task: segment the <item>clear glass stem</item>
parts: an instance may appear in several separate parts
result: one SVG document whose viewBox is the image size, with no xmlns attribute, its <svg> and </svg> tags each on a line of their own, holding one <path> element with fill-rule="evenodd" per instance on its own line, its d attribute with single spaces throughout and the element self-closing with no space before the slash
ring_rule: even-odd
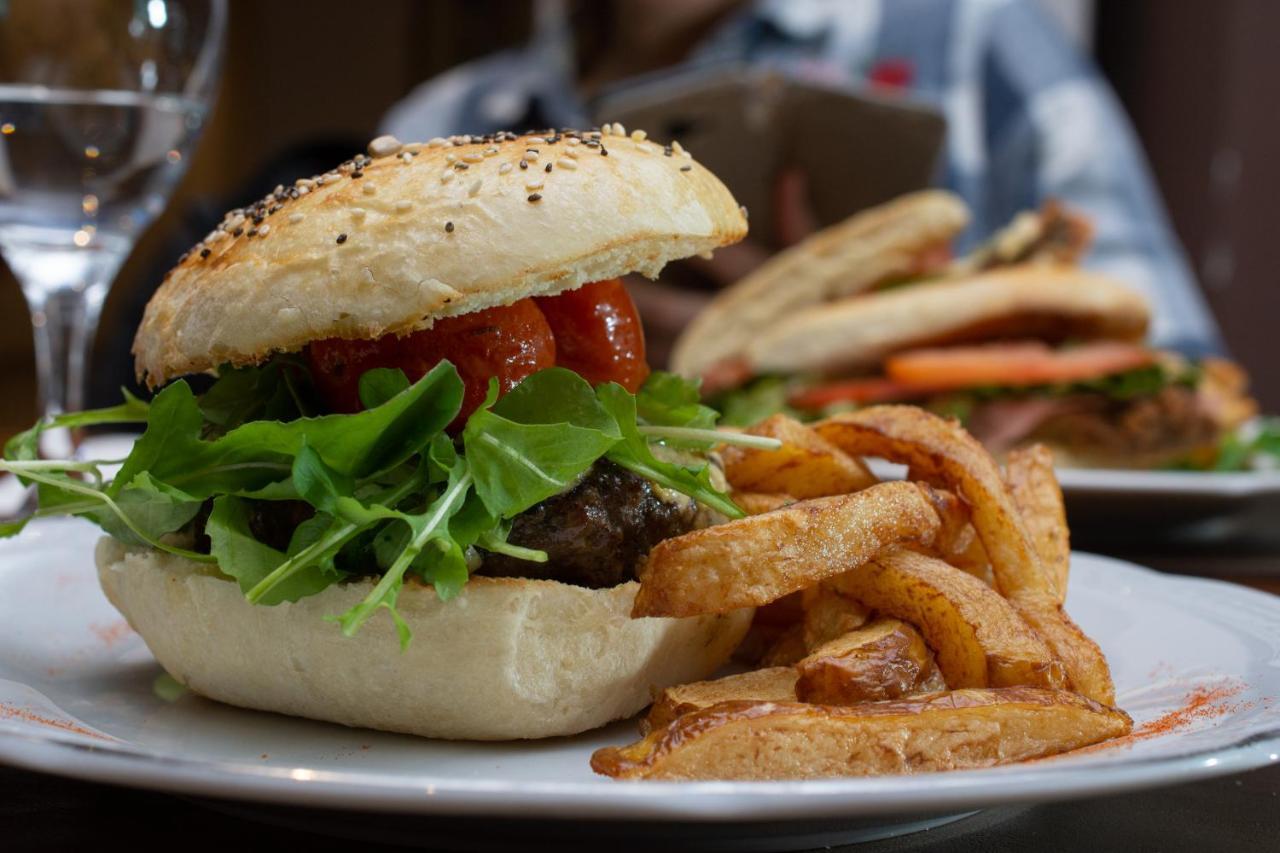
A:
<svg viewBox="0 0 1280 853">
<path fill-rule="evenodd" d="M 19 280 L 30 311 L 35 348 L 40 416 L 44 418 L 82 409 L 86 400 L 89 359 L 105 296 L 122 259 L 97 253 L 95 257 L 84 257 L 81 263 L 68 264 L 46 252 L 5 252 L 6 256 Z M 47 458 L 71 458 L 79 442 L 79 436 L 67 429 L 51 429 L 42 434 L 41 455 Z M 73 273 L 69 278 L 52 279 L 59 273 Z"/>
</svg>

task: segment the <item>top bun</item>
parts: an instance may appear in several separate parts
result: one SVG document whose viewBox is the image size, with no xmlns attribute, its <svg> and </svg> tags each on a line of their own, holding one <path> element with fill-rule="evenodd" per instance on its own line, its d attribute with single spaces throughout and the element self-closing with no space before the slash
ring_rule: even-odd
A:
<svg viewBox="0 0 1280 853">
<path fill-rule="evenodd" d="M 722 183 L 679 146 L 650 143 L 639 130 L 626 137 L 618 124 L 599 131 L 455 137 L 403 145 L 390 136 L 373 140 L 369 151 L 323 175 L 280 188 L 255 205 L 231 211 L 215 231 L 183 257 L 148 304 L 133 346 L 138 376 L 153 387 L 182 374 L 260 362 L 273 353 L 299 350 L 310 341 L 332 337 L 370 339 L 428 328 L 438 318 L 467 313 L 634 272 L 654 277 L 668 261 L 704 253 L 739 240 L 747 233 L 745 214 Z"/>
<path fill-rule="evenodd" d="M 917 274 L 922 251 L 950 242 L 969 222 L 968 210 L 960 198 L 943 190 L 926 190 L 905 195 L 882 205 L 858 213 L 775 255 L 736 284 L 720 292 L 709 305 L 683 332 L 672 353 L 673 370 L 691 376 L 701 375 L 720 362 L 738 357 L 760 336 L 784 318 L 804 308 L 861 294 L 884 282 Z"/>
</svg>

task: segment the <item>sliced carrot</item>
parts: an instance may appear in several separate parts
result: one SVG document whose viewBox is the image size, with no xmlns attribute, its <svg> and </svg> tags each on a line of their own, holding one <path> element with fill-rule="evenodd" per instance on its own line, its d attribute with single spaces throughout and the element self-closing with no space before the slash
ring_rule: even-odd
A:
<svg viewBox="0 0 1280 853">
<path fill-rule="evenodd" d="M 888 379 L 904 386 L 945 390 L 985 386 L 1025 386 L 1090 380 L 1147 366 L 1155 362 L 1155 357 L 1151 351 L 1141 346 L 1118 342 L 1098 342 L 1055 350 L 1042 342 L 1015 342 L 916 350 L 900 353 L 886 358 L 885 373 Z"/>
<path fill-rule="evenodd" d="M 850 402 L 860 404 L 869 404 L 906 401 L 928 395 L 933 390 L 910 385 L 879 377 L 841 381 L 816 387 L 799 390 L 789 397 L 788 402 L 795 408 L 807 410 L 820 410 L 832 404 Z"/>
</svg>

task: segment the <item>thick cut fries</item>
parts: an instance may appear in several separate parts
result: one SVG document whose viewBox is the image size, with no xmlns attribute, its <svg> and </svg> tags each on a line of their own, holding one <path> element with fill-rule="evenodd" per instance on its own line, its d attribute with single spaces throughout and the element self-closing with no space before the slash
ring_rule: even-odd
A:
<svg viewBox="0 0 1280 853">
<path fill-rule="evenodd" d="M 1114 701 L 1114 690 L 1105 659 L 1098 648 L 1062 611 L 1058 571 L 1046 567 L 1019 510 L 995 462 L 974 438 L 957 425 L 919 409 L 903 406 L 877 406 L 827 419 L 815 426 L 820 435 L 850 453 L 877 456 L 906 464 L 957 492 L 969 506 L 973 523 L 990 563 L 997 588 L 1041 637 L 1064 666 L 1073 689 L 1107 705 Z"/>
<path fill-rule="evenodd" d="M 935 558 L 903 549 L 883 554 L 859 569 L 840 576 L 832 583 L 877 611 L 911 623 L 919 629 L 936 653 L 938 665 L 949 685 L 954 688 L 1021 686 L 1060 688 L 1065 686 L 1063 667 L 1004 597 L 977 579 Z"/>
<path fill-rule="evenodd" d="M 849 705 L 869 701 L 896 699 L 918 694 L 944 691 L 947 686 L 923 637 L 910 625 L 896 619 L 880 619 L 858 630 L 850 632 L 823 645 L 795 665 L 799 676 L 793 688 L 799 701 L 829 705 Z"/>
<path fill-rule="evenodd" d="M 800 499 L 824 497 L 855 492 L 878 482 L 862 461 L 845 453 L 821 438 L 810 428 L 780 413 L 747 429 L 748 434 L 774 438 L 783 442 L 782 447 L 772 450 L 728 446 L 721 451 L 726 478 L 735 490 L 751 492 L 788 494 Z"/>
<path fill-rule="evenodd" d="M 869 616 L 867 607 L 825 582 L 802 591 L 803 621 L 803 640 L 807 652 L 865 625 Z"/>
<path fill-rule="evenodd" d="M 1069 534 L 1063 497 L 1054 469 L 1052 452 L 1043 445 L 1037 444 L 1029 447 L 1010 451 L 1006 459 L 1005 476 L 1011 495 L 1023 518 L 1044 568 L 1055 576 L 1058 604 L 1064 603 L 1068 583 L 1070 553 Z"/>
<path fill-rule="evenodd" d="M 933 490 L 913 483 L 882 483 L 850 495 L 803 501 L 775 511 L 695 531 L 659 543 L 649 555 L 632 612 L 633 617 L 670 617 L 729 612 L 743 607 L 762 605 L 863 564 L 885 548 L 904 543 L 931 544 L 942 527 Z"/>
<path fill-rule="evenodd" d="M 945 484 L 968 504 L 974 526 L 989 559 L 999 591 L 1007 596 L 1019 591 L 1056 592 L 1056 577 L 1043 567 L 1029 533 L 993 458 L 976 440 L 956 424 L 922 410 L 906 406 L 876 406 L 829 418 L 814 426 L 819 435 L 852 454 L 882 457 L 894 462 L 905 463 L 922 474 Z"/>
<path fill-rule="evenodd" d="M 1133 726 L 1127 715 L 1072 693 L 1018 687 L 986 690 L 962 690 L 919 698 L 839 707 L 794 703 L 725 702 L 683 716 L 628 747 L 606 747 L 595 752 L 590 763 L 597 773 L 621 779 L 685 780 L 774 780 L 916 772 L 985 767 L 1057 754 L 1125 734 Z"/>
<path fill-rule="evenodd" d="M 750 701 L 789 702 L 796 701 L 796 686 L 798 675 L 794 668 L 786 666 L 767 668 L 728 676 L 718 679 L 698 682 L 667 688 L 658 693 L 649 712 L 641 722 L 642 735 L 663 728 L 682 715 L 707 708 L 725 701 Z"/>
<path fill-rule="evenodd" d="M 764 667 L 790 666 L 800 660 L 809 652 L 804 640 L 804 632 L 802 624 L 796 624 L 780 632 L 770 645 L 760 660 L 760 665 Z"/>
<path fill-rule="evenodd" d="M 796 498 L 787 494 L 752 492 L 735 492 L 732 496 L 735 503 L 749 516 L 757 515 L 776 510 L 796 502 Z"/>
</svg>

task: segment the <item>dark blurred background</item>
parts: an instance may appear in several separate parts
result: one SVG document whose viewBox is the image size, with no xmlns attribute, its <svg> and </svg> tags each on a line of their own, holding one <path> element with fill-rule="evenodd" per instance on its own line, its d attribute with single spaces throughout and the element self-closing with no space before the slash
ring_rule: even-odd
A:
<svg viewBox="0 0 1280 853">
<path fill-rule="evenodd" d="M 233 0 L 226 69 L 218 102 L 186 176 L 167 211 L 141 240 L 109 296 L 93 362 L 93 405 L 114 403 L 117 387 L 132 376 L 128 348 L 142 305 L 178 254 L 205 232 L 197 224 L 297 176 L 299 162 L 315 161 L 311 172 L 323 170 L 363 145 L 388 107 L 418 83 L 458 63 L 522 41 L 531 27 L 531 5 L 510 0 L 425 3 L 414 0 L 381 0 L 373 7 L 334 0 L 265 3 Z M 1280 372 L 1274 365 L 1276 327 L 1280 320 L 1280 288 L 1273 283 L 1280 265 L 1280 238 L 1270 233 L 1280 219 L 1280 45 L 1280 3 L 1273 0 L 1042 0 L 1095 56 L 1136 125 L 1176 228 L 1234 354 L 1248 368 L 1265 411 L 1280 411 Z M 0 420 L 0 436 L 21 428 L 35 418 L 34 368 L 28 317 L 16 282 L 0 265 L 0 355 L 6 368 L 1 386 L 7 399 Z"/>
</svg>

